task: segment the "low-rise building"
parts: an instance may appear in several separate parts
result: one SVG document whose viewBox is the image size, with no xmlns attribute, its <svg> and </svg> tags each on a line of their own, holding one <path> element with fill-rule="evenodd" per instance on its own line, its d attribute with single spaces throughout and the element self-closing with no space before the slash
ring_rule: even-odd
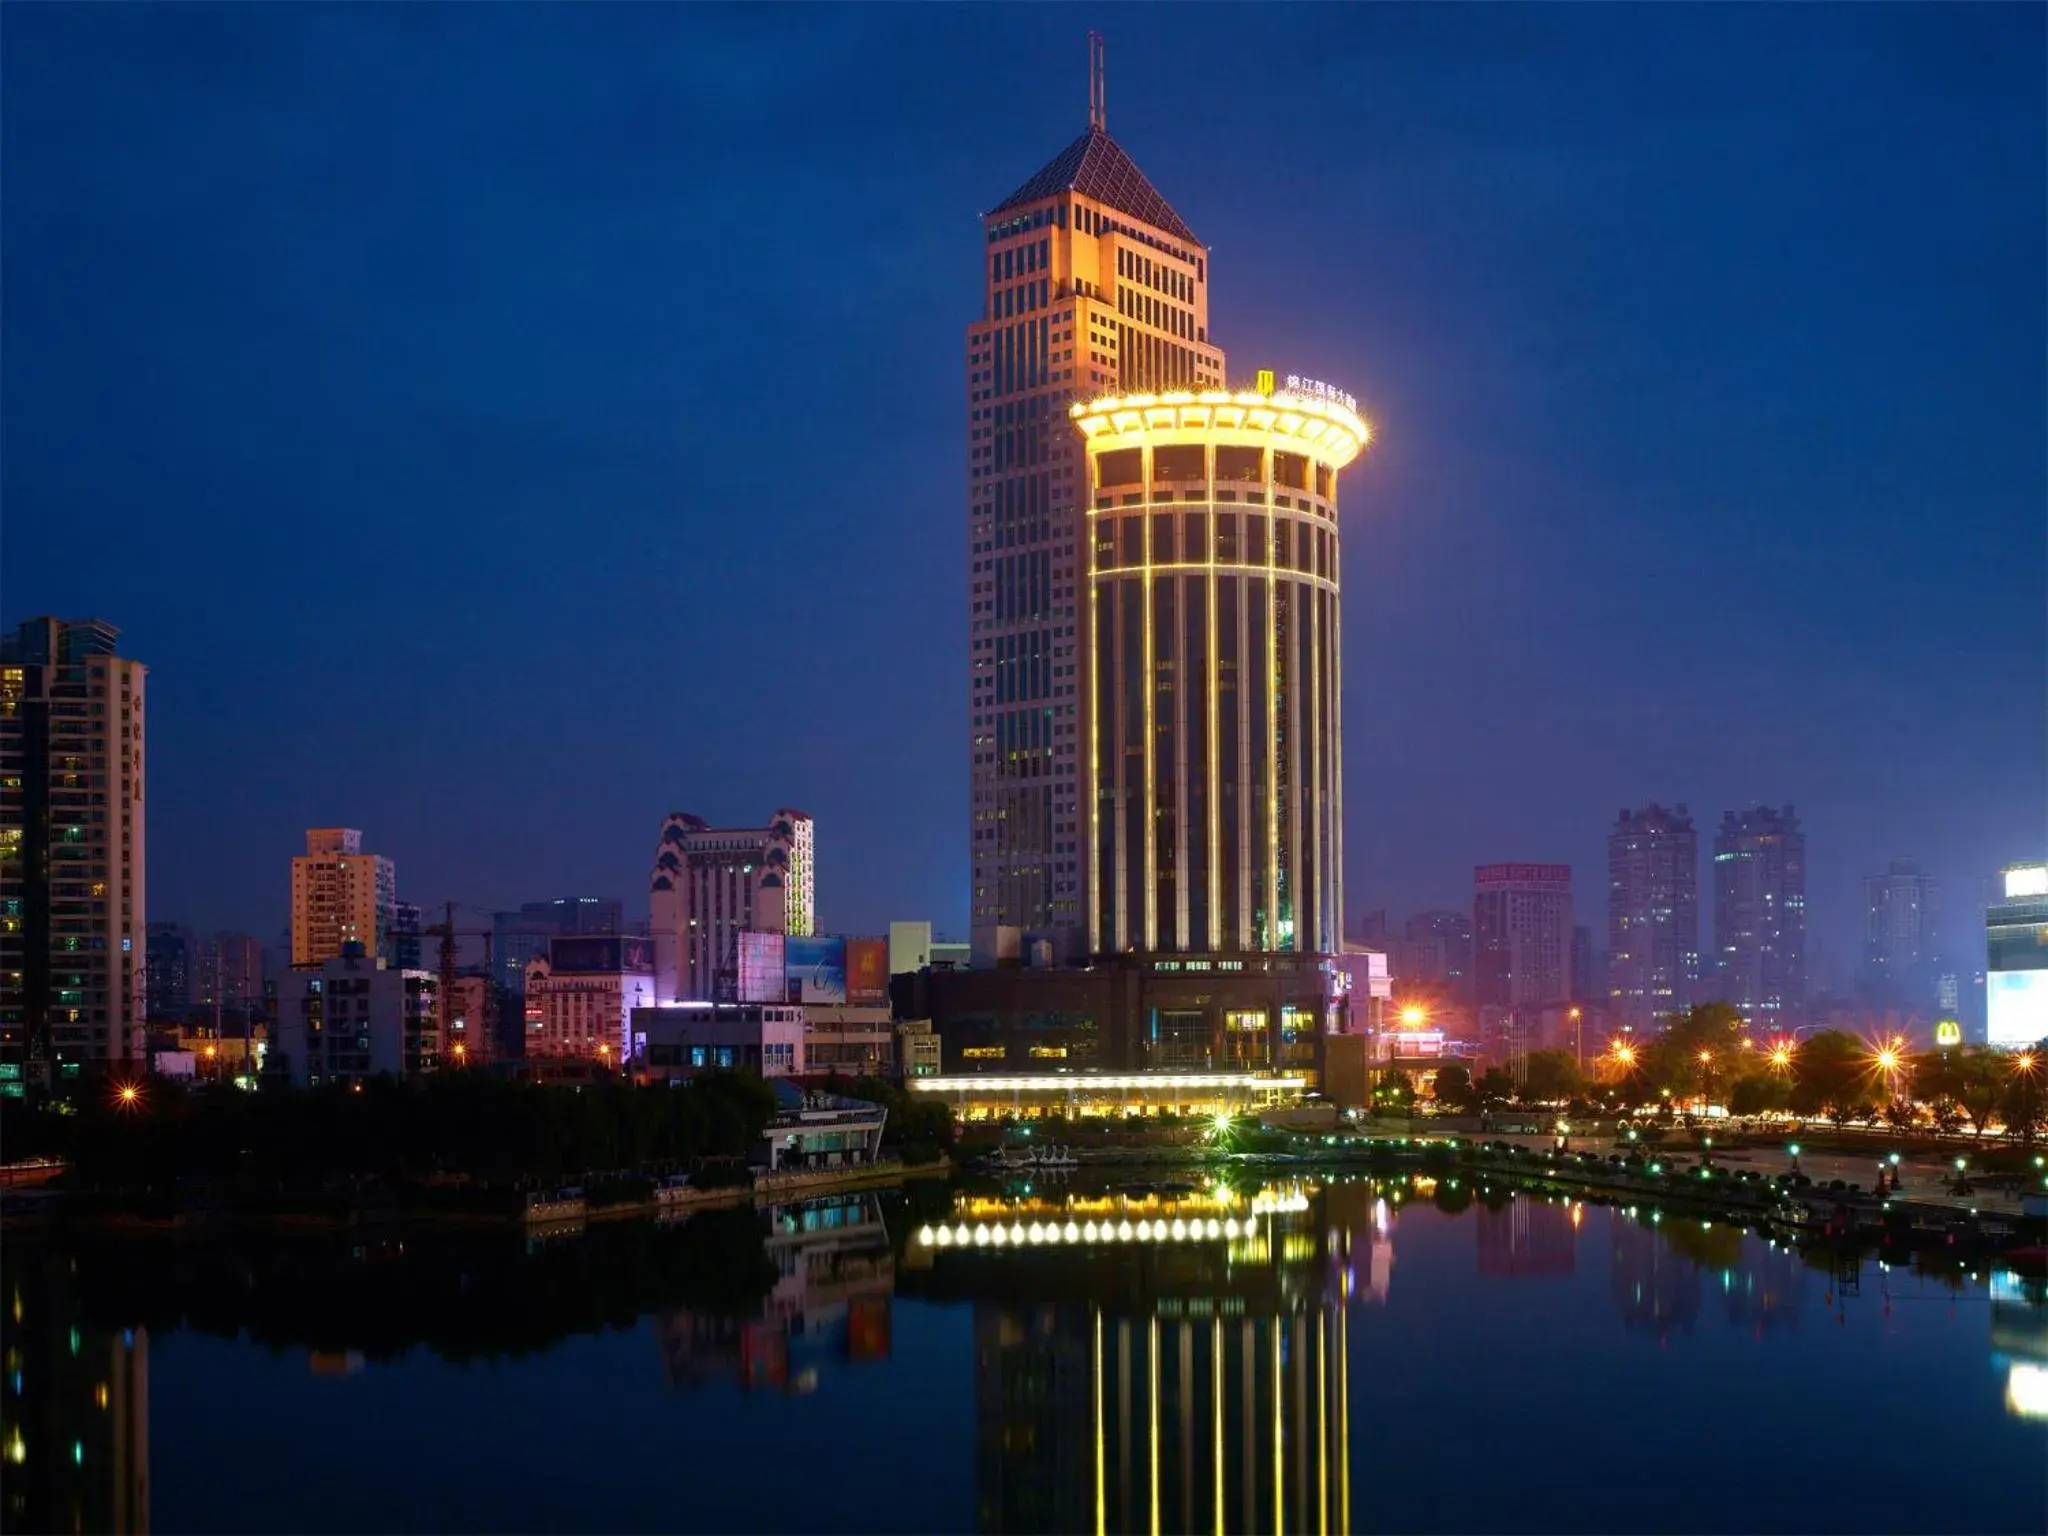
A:
<svg viewBox="0 0 2048 1536">
<path fill-rule="evenodd" d="M 898 1021 L 896 1028 L 896 1069 L 898 1078 L 937 1077 L 943 1069 L 941 1040 L 928 1019 Z"/>
<path fill-rule="evenodd" d="M 478 972 L 455 976 L 444 1012 L 446 1022 L 446 1055 L 450 1064 L 480 1066 L 490 1064 L 499 1054 L 490 1026 L 493 978 Z"/>
<path fill-rule="evenodd" d="M 773 1081 L 779 1109 L 767 1128 L 756 1164 L 773 1172 L 872 1164 L 877 1160 L 887 1113 L 882 1106 L 801 1087 L 787 1081 Z"/>
<path fill-rule="evenodd" d="M 527 1057 L 583 1057 L 617 1065 L 630 1059 L 633 1053 L 632 1018 L 635 1010 L 653 1005 L 655 998 L 653 946 L 645 937 L 576 935 L 551 939 L 548 958 L 529 961 L 525 988 L 526 1050 Z"/>
<path fill-rule="evenodd" d="M 632 1061 L 636 1075 L 646 1080 L 672 1080 L 707 1070 L 748 1070 L 768 1079 L 798 1076 L 807 1071 L 805 1010 L 799 1005 L 748 1003 L 719 1004 L 686 1002 L 636 1007 L 631 1016 Z"/>
<path fill-rule="evenodd" d="M 837 1072 L 848 1077 L 868 1076 L 887 1077 L 897 1075 L 897 1032 L 889 1007 L 819 1004 L 805 1006 L 805 1055 L 809 1073 Z"/>
<path fill-rule="evenodd" d="M 436 976 L 425 970 L 391 968 L 352 941 L 341 956 L 313 965 L 295 967 L 279 979 L 275 1047 L 283 1060 L 271 1064 L 297 1086 L 317 1086 L 378 1075 L 411 1076 L 436 1069 L 441 1061 Z"/>
</svg>

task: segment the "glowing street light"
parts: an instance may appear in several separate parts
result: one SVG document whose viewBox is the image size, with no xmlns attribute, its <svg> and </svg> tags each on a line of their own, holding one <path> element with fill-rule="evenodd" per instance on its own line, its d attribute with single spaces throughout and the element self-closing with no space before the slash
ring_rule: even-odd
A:
<svg viewBox="0 0 2048 1536">
<path fill-rule="evenodd" d="M 1786 1069 L 1790 1067 L 1792 1062 L 1792 1051 L 1789 1045 L 1782 1041 L 1774 1042 L 1768 1058 L 1771 1065 L 1775 1068 Z"/>
<path fill-rule="evenodd" d="M 2013 1056 L 2012 1065 L 2015 1072 L 2021 1074 L 2030 1074 L 2036 1069 L 2037 1063 L 2034 1054 L 2028 1050 Z"/>
<path fill-rule="evenodd" d="M 1400 1021 L 1403 1027 L 1413 1029 L 1420 1028 L 1427 1024 L 1428 1016 L 1427 1010 L 1419 1005 L 1410 1004 L 1403 1007 L 1400 1013 Z"/>
<path fill-rule="evenodd" d="M 1636 1061 L 1636 1052 L 1633 1046 L 1623 1041 L 1616 1040 L 1611 1047 L 1611 1054 L 1616 1064 L 1625 1068 L 1632 1067 Z"/>
<path fill-rule="evenodd" d="M 135 1084 L 122 1084 L 118 1089 L 116 1095 L 118 1102 L 125 1107 L 136 1105 L 140 1098 L 140 1090 Z"/>
</svg>

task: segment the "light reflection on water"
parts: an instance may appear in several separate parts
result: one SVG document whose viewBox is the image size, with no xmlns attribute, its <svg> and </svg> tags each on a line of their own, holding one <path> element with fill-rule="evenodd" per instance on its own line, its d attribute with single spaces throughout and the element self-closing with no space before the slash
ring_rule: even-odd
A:
<svg viewBox="0 0 2048 1536">
<path fill-rule="evenodd" d="M 1578 1508 L 1574 1464 L 1604 1445 L 1629 1444 L 1646 1488 L 1688 1459 L 1743 1458 L 1747 1504 L 1703 1486 L 1683 1504 L 1630 1504 L 1629 1528 L 1962 1529 L 2042 1525 L 2039 1419 L 2048 1413 L 2048 1290 L 2005 1269 L 1976 1275 L 1944 1259 L 1810 1253 L 1724 1223 L 1424 1177 L 1114 1185 L 1078 1180 L 821 1200 L 664 1231 L 609 1229 L 524 1244 L 437 1236 L 186 1253 L 158 1272 L 119 1246 L 10 1252 L 4 1423 L 7 1529 L 636 1528 L 1098 1530 L 1578 1529 L 1618 1520 Z M 1914 1424 L 1870 1416 L 1903 1389 L 1957 1451 L 1961 1498 L 1918 1504 L 1894 1482 L 1815 1491 L 1793 1461 L 1755 1455 L 1759 1432 L 1852 1456 Z M 549 1432 L 550 1471 L 468 1472 L 450 1445 L 520 1439 L 586 1400 L 633 1427 L 579 1449 Z M 295 1449 L 346 1440 L 365 1404 L 420 1431 L 417 1452 L 335 1465 Z M 302 1426 L 267 1449 L 279 1476 L 250 1478 L 227 1444 L 191 1428 L 227 1413 Z M 722 1474 L 679 1505 L 650 1444 L 704 1446 Z M 823 1470 L 815 1484 L 779 1473 L 791 1458 L 875 1481 L 876 1496 L 835 1505 Z M 421 1520 L 412 1501 L 452 1484 L 455 1500 Z M 829 1427 L 801 1403 L 857 1418 Z"/>
</svg>

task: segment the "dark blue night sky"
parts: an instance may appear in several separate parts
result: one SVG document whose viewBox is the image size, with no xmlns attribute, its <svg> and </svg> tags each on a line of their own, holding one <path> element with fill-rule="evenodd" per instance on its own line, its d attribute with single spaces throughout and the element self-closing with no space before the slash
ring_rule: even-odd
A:
<svg viewBox="0 0 2048 1536">
<path fill-rule="evenodd" d="M 1475 861 L 1560 858 L 1576 865 L 1582 921 L 1605 923 L 1604 829 L 1623 804 L 1685 799 L 1706 828 L 1737 803 L 1795 801 L 1807 823 L 1815 933 L 1839 955 L 1857 936 L 1857 876 L 1917 855 L 1968 905 L 1997 864 L 2044 850 L 2048 679 L 2047 11 L 2026 6 L 993 8 L 9 6 L 4 51 L 4 616 L 104 614 L 151 669 L 150 916 L 276 933 L 304 826 L 348 823 L 398 862 L 401 896 L 492 904 L 580 891 L 643 901 L 650 848 L 668 810 L 751 824 L 782 803 L 820 816 L 822 922 L 856 932 L 917 914 L 964 931 L 966 870 L 962 329 L 980 303 L 977 219 L 1085 126 L 1085 28 L 1108 34 L 1109 126 L 1213 250 L 1213 329 L 1238 377 L 1266 365 L 1341 382 L 1366 404 L 1380 438 L 1346 484 L 1346 728 L 1351 908 L 1465 904 Z"/>
</svg>

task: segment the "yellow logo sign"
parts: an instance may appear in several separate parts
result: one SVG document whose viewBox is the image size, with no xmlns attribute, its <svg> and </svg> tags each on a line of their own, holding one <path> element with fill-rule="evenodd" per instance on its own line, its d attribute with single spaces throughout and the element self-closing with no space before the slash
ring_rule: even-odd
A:
<svg viewBox="0 0 2048 1536">
<path fill-rule="evenodd" d="M 1937 1022 L 1935 1033 L 1936 1043 L 1941 1046 L 1952 1046 L 1961 1044 L 1962 1033 L 1959 1023 L 1951 1020 Z"/>
<path fill-rule="evenodd" d="M 1269 396 L 1273 394 L 1275 389 L 1275 373 L 1271 370 L 1259 370 L 1256 376 L 1256 392 L 1263 396 Z"/>
</svg>

